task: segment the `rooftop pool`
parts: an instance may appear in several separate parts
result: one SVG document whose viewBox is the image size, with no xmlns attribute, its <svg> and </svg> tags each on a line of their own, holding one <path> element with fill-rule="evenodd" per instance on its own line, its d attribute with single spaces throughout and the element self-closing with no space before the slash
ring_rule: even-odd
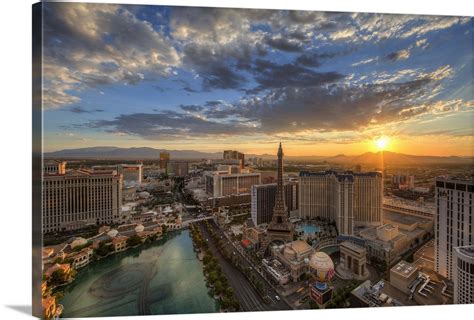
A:
<svg viewBox="0 0 474 320">
<path fill-rule="evenodd" d="M 320 232 L 320 228 L 311 224 L 304 224 L 297 227 L 296 230 L 300 232 L 302 231 L 306 234 L 314 234 Z"/>
</svg>

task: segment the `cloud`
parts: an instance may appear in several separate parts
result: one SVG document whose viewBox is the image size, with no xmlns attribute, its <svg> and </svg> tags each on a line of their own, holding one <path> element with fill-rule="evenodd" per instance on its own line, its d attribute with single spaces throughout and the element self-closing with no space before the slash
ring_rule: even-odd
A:
<svg viewBox="0 0 474 320">
<path fill-rule="evenodd" d="M 181 58 L 168 38 L 158 31 L 148 22 L 137 18 L 127 7 L 109 4 L 61 3 L 46 3 L 44 7 L 44 98 L 43 103 L 45 108 L 56 108 L 76 102 L 80 100 L 75 92 L 103 85 L 116 83 L 135 84 L 145 79 L 145 73 L 150 78 L 164 76 L 171 72 L 171 68 L 179 66 Z"/>
<path fill-rule="evenodd" d="M 352 64 L 352 66 L 358 66 L 368 64 L 378 60 L 380 58 L 376 57 L 372 57 L 374 58 L 370 58 L 359 61 Z"/>
<path fill-rule="evenodd" d="M 283 37 L 279 35 L 275 37 L 268 37 L 266 41 L 267 44 L 271 47 L 282 51 L 289 52 L 300 52 L 303 50 L 303 46 L 301 42 L 295 39 L 290 39 Z M 303 34 L 303 38 L 304 40 L 304 36 Z"/>
<path fill-rule="evenodd" d="M 292 63 L 279 65 L 268 60 L 257 59 L 254 69 L 255 76 L 255 80 L 260 84 L 259 89 L 262 90 L 271 88 L 290 87 L 296 87 L 319 86 L 325 84 L 333 83 L 345 77 L 343 75 L 337 72 L 317 72 L 312 69 L 304 67 L 296 63 Z"/>
<path fill-rule="evenodd" d="M 204 108 L 202 106 L 196 105 L 179 105 L 179 109 L 180 108 L 185 111 L 190 112 L 195 112 L 202 111 Z"/>
<path fill-rule="evenodd" d="M 392 52 L 385 56 L 385 59 L 391 61 L 391 62 L 395 62 L 401 60 L 405 60 L 409 58 L 410 56 L 410 51 L 406 49 L 398 51 L 395 52 Z"/>
<path fill-rule="evenodd" d="M 219 89 L 233 89 L 240 88 L 245 81 L 245 78 L 240 73 L 236 72 L 234 67 L 228 61 L 228 59 L 232 59 L 223 52 L 217 52 L 210 47 L 204 46 L 199 46 L 195 44 L 189 44 L 184 47 L 184 55 L 183 62 L 194 68 L 202 79 L 202 86 L 204 90 Z M 243 61 L 243 57 L 233 57 Z"/>
<path fill-rule="evenodd" d="M 308 67 L 317 67 L 321 66 L 322 62 L 322 60 L 333 58 L 343 55 L 347 54 L 352 51 L 341 51 L 339 52 L 325 52 L 321 53 L 315 52 L 311 52 L 305 53 L 301 55 L 297 58 L 295 62 L 301 65 Z"/>
<path fill-rule="evenodd" d="M 253 127 L 247 123 L 236 121 L 219 122 L 207 120 L 199 116 L 171 111 L 163 111 L 155 114 L 140 113 L 121 115 L 111 120 L 105 120 L 95 121 L 88 123 L 88 128 L 103 130 L 110 133 L 118 133 L 127 134 L 141 137 L 146 139 L 155 140 L 179 138 L 185 138 L 192 139 L 198 137 L 240 135 L 244 135 L 253 133 Z"/>
<path fill-rule="evenodd" d="M 99 113 L 105 111 L 102 109 L 95 109 L 89 110 L 79 106 L 74 106 L 74 107 L 67 109 L 63 110 L 66 111 L 78 114 L 91 113 Z"/>
<path fill-rule="evenodd" d="M 356 34 L 357 30 L 354 28 L 350 27 L 345 29 L 339 30 L 330 34 L 330 39 L 335 40 L 340 40 L 347 39 L 352 37 Z"/>
<path fill-rule="evenodd" d="M 196 84 L 179 79 L 183 90 L 189 93 L 217 90 L 238 90 L 250 95 L 276 89 L 334 85 L 346 78 L 342 73 L 327 69 L 323 72 L 314 71 L 327 59 L 351 52 L 340 50 L 340 44 L 357 42 L 377 42 L 389 39 L 413 37 L 416 44 L 406 49 L 390 53 L 386 57 L 388 61 L 397 61 L 408 58 L 413 47 L 425 49 L 427 44 L 421 36 L 435 30 L 440 30 L 471 21 L 467 18 L 400 15 L 334 13 L 300 11 L 170 7 L 168 15 L 158 15 L 145 19 L 137 13 L 145 7 L 107 4 L 73 3 L 46 3 L 45 8 L 44 45 L 44 90 L 43 102 L 45 108 L 58 108 L 80 102 L 81 91 L 112 84 L 133 85 L 150 80 L 154 81 L 175 75 L 177 68 L 182 69 L 196 78 Z M 275 55 L 290 54 L 294 61 L 276 62 Z M 322 52 L 320 47 L 337 48 L 336 52 Z M 369 63 L 376 60 L 365 59 L 352 66 Z"/>
<path fill-rule="evenodd" d="M 305 83 L 301 86 L 280 86 L 283 82 L 261 94 L 244 97 L 233 103 L 220 100 L 209 100 L 199 105 L 180 105 L 181 112 L 167 110 L 152 114 L 142 113 L 124 114 L 114 119 L 89 122 L 87 127 L 113 133 L 120 132 L 153 140 L 168 139 L 192 139 L 200 137 L 262 136 L 260 137 L 292 136 L 309 139 L 324 139 L 319 134 L 331 134 L 337 132 L 362 132 L 378 127 L 412 120 L 425 115 L 438 115 L 461 111 L 473 107 L 474 103 L 461 100 L 447 101 L 434 99 L 433 92 L 437 92 L 443 80 L 450 76 L 452 69 L 448 66 L 442 66 L 432 71 L 426 72 L 406 71 L 404 81 L 389 80 L 377 83 L 344 85 L 336 84 L 310 85 Z"/>
<path fill-rule="evenodd" d="M 425 38 L 423 39 L 417 40 L 415 43 L 416 47 L 420 47 L 424 50 L 425 49 L 429 46 L 428 40 Z"/>
<path fill-rule="evenodd" d="M 471 19 L 468 17 L 454 17 L 432 16 L 421 16 L 420 18 L 422 22 L 417 23 L 416 25 L 410 28 L 400 35 L 403 38 L 405 38 L 416 35 L 417 36 L 421 36 L 425 34 L 430 32 L 449 28 L 456 24 L 463 24 L 469 22 Z"/>
</svg>

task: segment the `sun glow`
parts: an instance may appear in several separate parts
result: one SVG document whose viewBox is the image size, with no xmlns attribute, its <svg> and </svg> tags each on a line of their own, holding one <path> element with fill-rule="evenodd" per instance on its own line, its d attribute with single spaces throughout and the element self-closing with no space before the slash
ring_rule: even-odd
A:
<svg viewBox="0 0 474 320">
<path fill-rule="evenodd" d="M 388 149 L 390 143 L 390 139 L 388 137 L 384 136 L 382 136 L 375 140 L 375 142 L 374 142 L 377 149 L 377 150 L 382 151 Z"/>
</svg>

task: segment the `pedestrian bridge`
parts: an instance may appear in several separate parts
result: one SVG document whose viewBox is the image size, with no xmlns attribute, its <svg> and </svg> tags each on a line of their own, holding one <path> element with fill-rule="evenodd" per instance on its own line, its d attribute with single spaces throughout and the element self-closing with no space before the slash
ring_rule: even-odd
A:
<svg viewBox="0 0 474 320">
<path fill-rule="evenodd" d="M 191 224 L 197 222 L 203 221 L 205 220 L 209 220 L 215 218 L 212 216 L 206 216 L 208 217 L 199 218 L 188 220 L 182 222 L 182 226 L 183 228 L 187 227 Z"/>
</svg>

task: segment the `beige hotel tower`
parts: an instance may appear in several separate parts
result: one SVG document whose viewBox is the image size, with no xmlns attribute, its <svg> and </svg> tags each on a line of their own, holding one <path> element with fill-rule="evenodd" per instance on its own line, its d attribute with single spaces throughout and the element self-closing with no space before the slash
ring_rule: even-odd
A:
<svg viewBox="0 0 474 320">
<path fill-rule="evenodd" d="M 49 168 L 43 172 L 42 191 L 42 209 L 43 233 L 78 229 L 87 225 L 108 224 L 119 221 L 122 203 L 122 175 L 113 170 L 97 172 L 82 169 L 65 171 L 65 164 L 58 163 L 61 169 L 55 172 Z"/>
</svg>

